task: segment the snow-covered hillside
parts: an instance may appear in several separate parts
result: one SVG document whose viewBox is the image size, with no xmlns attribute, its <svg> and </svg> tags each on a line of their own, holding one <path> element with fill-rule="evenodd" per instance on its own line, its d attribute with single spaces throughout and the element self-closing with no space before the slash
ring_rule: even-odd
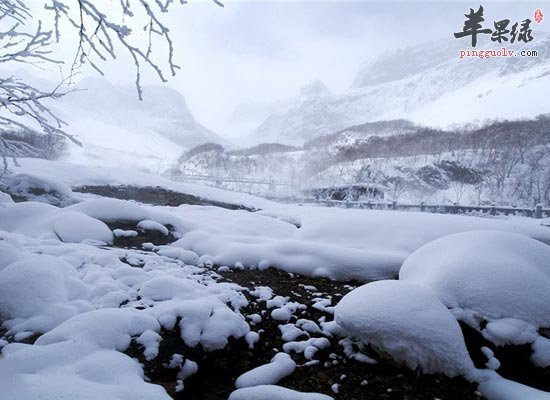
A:
<svg viewBox="0 0 550 400">
<path fill-rule="evenodd" d="M 478 119 L 531 117 L 548 112 L 546 88 L 550 85 L 550 69 L 548 65 L 550 54 L 550 37 L 539 32 L 535 40 L 529 44 L 528 50 L 538 50 L 538 57 L 516 57 L 483 59 L 475 58 L 459 58 L 459 50 L 465 46 L 462 41 L 448 40 L 390 52 L 373 61 L 365 63 L 360 69 L 351 87 L 343 94 L 331 96 L 321 82 L 315 82 L 305 87 L 285 112 L 278 112 L 268 117 L 251 135 L 251 140 L 258 142 L 276 141 L 291 144 L 300 144 L 309 139 L 369 121 L 405 118 L 430 126 L 448 126 L 455 123 L 468 123 Z M 527 47 L 509 45 L 518 52 Z M 484 44 L 484 48 L 496 48 L 493 44 Z"/>
</svg>

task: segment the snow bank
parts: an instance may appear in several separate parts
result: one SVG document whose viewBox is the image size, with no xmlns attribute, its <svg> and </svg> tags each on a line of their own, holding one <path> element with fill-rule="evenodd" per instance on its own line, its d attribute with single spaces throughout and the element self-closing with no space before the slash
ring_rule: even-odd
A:
<svg viewBox="0 0 550 400">
<path fill-rule="evenodd" d="M 521 233 L 550 243 L 550 232 L 547 228 L 518 220 L 505 221 L 471 217 L 408 212 L 355 210 L 314 207 L 284 206 L 259 213 L 238 212 L 207 207 L 202 208 L 182 206 L 173 212 L 189 223 L 189 229 L 183 232 L 183 238 L 174 244 L 202 255 L 210 255 L 215 263 L 221 265 L 233 265 L 240 262 L 247 267 L 258 267 L 263 260 L 273 267 L 310 276 L 321 276 L 339 280 L 378 280 L 396 276 L 403 261 L 418 248 L 434 239 L 458 232 L 480 229 L 489 229 Z"/>
<path fill-rule="evenodd" d="M 312 393 L 304 393 L 278 386 L 272 385 L 262 385 L 258 386 L 239 389 L 231 393 L 228 400 L 264 400 L 268 399 L 285 400 L 333 400 L 333 398 L 324 394 Z"/>
<path fill-rule="evenodd" d="M 399 275 L 401 280 L 420 285 L 432 289 L 447 307 L 470 310 L 486 319 L 515 318 L 533 325 L 546 327 L 550 326 L 550 246 L 522 235 L 512 233 L 491 231 L 472 231 L 444 237 L 427 244 L 415 252 L 404 262 Z"/>
<path fill-rule="evenodd" d="M 270 363 L 255 368 L 241 375 L 236 381 L 235 385 L 237 389 L 262 385 L 270 385 L 278 383 L 282 379 L 292 374 L 296 368 L 296 364 L 287 353 L 277 353 L 273 358 Z"/>
<path fill-rule="evenodd" d="M 43 239 L 56 239 L 65 242 L 77 243 L 85 240 L 89 240 L 106 243 L 112 243 L 113 239 L 113 235 L 109 228 L 102 222 L 98 220 L 78 212 L 72 211 L 68 208 L 61 209 L 47 204 L 32 202 L 9 204 L 0 208 L 0 230 L 4 230 L 9 232 L 22 234 L 31 237 Z"/>
<path fill-rule="evenodd" d="M 474 367 L 466 348 L 461 330 L 456 320 L 447 308 L 430 291 L 415 285 L 399 281 L 380 281 L 367 284 L 348 293 L 338 304 L 335 311 L 335 320 L 351 335 L 359 338 L 412 369 L 420 368 L 424 373 L 442 373 L 451 377 L 459 375 L 472 376 Z"/>
</svg>

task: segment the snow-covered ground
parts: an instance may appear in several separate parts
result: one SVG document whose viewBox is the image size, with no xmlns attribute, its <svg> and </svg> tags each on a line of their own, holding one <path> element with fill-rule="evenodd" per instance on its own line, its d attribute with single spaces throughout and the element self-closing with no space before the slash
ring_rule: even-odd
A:
<svg viewBox="0 0 550 400">
<path fill-rule="evenodd" d="M 533 363 L 540 367 L 550 366 L 549 340 L 540 329 L 550 327 L 550 263 L 550 229 L 537 221 L 520 218 L 496 219 L 405 212 L 355 210 L 283 205 L 243 194 L 175 182 L 132 171 L 24 159 L 0 184 L 0 189 L 30 196 L 33 201 L 14 203 L 8 195 L 0 196 L 0 296 L 1 336 L 0 379 L 3 399 L 170 399 L 164 387 L 148 383 L 140 363 L 130 356 L 136 345 L 144 362 L 156 359 L 165 332 L 178 332 L 185 346 L 212 351 L 225 348 L 233 339 L 242 339 L 252 348 L 265 337 L 253 327 L 265 318 L 278 323 L 284 343 L 270 362 L 240 376 L 231 400 L 267 398 L 321 400 L 333 398 L 322 394 L 300 393 L 275 385 L 295 371 L 297 353 L 313 366 L 317 354 L 330 346 L 329 338 L 339 337 L 348 357 L 368 363 L 377 362 L 361 352 L 351 350 L 351 338 L 372 347 L 413 369 L 465 378 L 480 383 L 480 390 L 488 399 L 550 398 L 550 394 L 499 377 L 497 356 L 487 347 L 487 369 L 474 368 L 457 320 L 469 325 L 491 343 L 531 344 Z M 329 298 L 317 297 L 311 307 L 330 316 L 335 312 L 336 321 L 299 319 L 309 306 L 262 285 L 252 291 L 219 278 L 222 272 L 245 270 L 263 271 L 270 267 L 305 276 L 343 281 L 375 281 L 352 291 L 335 307 Z M 257 211 L 196 205 L 158 206 L 71 191 L 83 185 L 128 186 L 170 190 L 220 202 L 243 205 Z M 185 379 L 201 370 L 195 361 L 174 353 L 168 367 L 179 369 L 175 391 L 185 391 Z M 245 312 L 251 295 L 270 312 L 261 315 Z M 340 384 L 333 383 L 331 391 L 337 399 Z"/>
</svg>

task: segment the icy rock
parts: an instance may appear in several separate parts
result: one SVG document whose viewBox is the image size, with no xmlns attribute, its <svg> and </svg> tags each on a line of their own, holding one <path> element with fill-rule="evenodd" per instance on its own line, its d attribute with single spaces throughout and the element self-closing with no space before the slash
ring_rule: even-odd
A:
<svg viewBox="0 0 550 400">
<path fill-rule="evenodd" d="M 287 353 L 277 353 L 272 359 L 270 363 L 259 366 L 239 376 L 235 384 L 237 389 L 262 385 L 270 385 L 275 384 L 284 378 L 292 374 L 296 368 L 296 364 Z"/>
<path fill-rule="evenodd" d="M 350 335 L 357 337 L 388 354 L 397 361 L 403 363 L 412 369 L 420 368 L 426 373 L 442 373 L 449 376 L 468 375 L 475 369 L 466 348 L 461 330 L 456 320 L 447 308 L 430 291 L 415 285 L 399 281 L 379 281 L 364 285 L 348 293 L 336 306 L 335 319 Z"/>
<path fill-rule="evenodd" d="M 405 260 L 399 274 L 399 279 L 405 281 L 432 289 L 443 303 L 450 308 L 460 308 L 474 311 L 487 319 L 514 318 L 525 321 L 535 326 L 550 326 L 550 273 L 550 246 L 520 234 L 492 231 L 472 231 L 447 236 L 433 241 L 421 247 Z"/>
</svg>

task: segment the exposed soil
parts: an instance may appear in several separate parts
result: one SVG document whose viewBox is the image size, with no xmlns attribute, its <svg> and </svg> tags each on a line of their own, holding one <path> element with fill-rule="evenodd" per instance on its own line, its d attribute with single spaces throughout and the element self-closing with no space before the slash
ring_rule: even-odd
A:
<svg viewBox="0 0 550 400">
<path fill-rule="evenodd" d="M 161 384 L 174 399 L 215 400 L 225 400 L 234 389 L 236 378 L 244 372 L 268 362 L 277 352 L 282 351 L 283 341 L 278 327 L 280 323 L 272 319 L 265 303 L 247 294 L 250 304 L 242 313 L 247 315 L 256 313 L 262 315 L 262 321 L 251 328 L 260 333 L 260 341 L 250 350 L 244 340 L 233 340 L 222 350 L 208 353 L 199 348 L 190 348 L 183 343 L 177 330 L 162 333 L 159 356 L 150 362 L 144 360 L 137 345 L 130 350 L 130 354 L 138 358 L 144 365 L 146 375 L 154 383 Z M 381 361 L 377 364 L 368 364 L 347 358 L 338 342 L 341 338 L 333 337 L 329 348 L 318 351 L 314 358 L 320 362 L 316 365 L 305 366 L 306 360 L 302 354 L 291 354 L 299 366 L 293 374 L 279 383 L 283 386 L 301 391 L 326 393 L 337 399 L 407 399 L 411 400 L 422 399 L 481 399 L 476 392 L 476 385 L 459 378 L 452 378 L 436 375 L 424 375 L 397 365 L 388 359 L 383 359 L 369 349 L 362 351 Z M 256 286 L 270 286 L 276 295 L 282 295 L 308 306 L 305 310 L 297 312 L 290 322 L 303 318 L 315 321 L 324 316 L 328 322 L 333 319 L 331 314 L 311 307 L 316 297 L 331 298 L 333 306 L 344 295 L 356 286 L 358 282 L 341 283 L 328 280 L 303 277 L 272 269 L 262 271 L 254 270 L 244 270 L 221 272 L 222 278 L 253 290 Z M 199 367 L 198 373 L 185 380 L 185 389 L 177 394 L 175 388 L 177 370 L 165 367 L 174 352 L 196 362 Z M 338 393 L 334 393 L 331 386 L 339 383 Z M 317 291 L 303 286 L 314 285 Z M 312 333 L 311 337 L 324 337 Z M 295 340 L 306 340 L 305 336 Z"/>
<path fill-rule="evenodd" d="M 72 188 L 73 192 L 88 193 L 124 200 L 133 200 L 144 203 L 160 206 L 171 206 L 175 207 L 183 204 L 196 205 L 206 205 L 219 207 L 234 210 L 241 210 L 254 211 L 253 209 L 242 205 L 222 202 L 211 200 L 188 194 L 169 190 L 161 187 L 144 187 L 124 185 L 119 186 L 105 185 L 87 185 Z"/>
</svg>

